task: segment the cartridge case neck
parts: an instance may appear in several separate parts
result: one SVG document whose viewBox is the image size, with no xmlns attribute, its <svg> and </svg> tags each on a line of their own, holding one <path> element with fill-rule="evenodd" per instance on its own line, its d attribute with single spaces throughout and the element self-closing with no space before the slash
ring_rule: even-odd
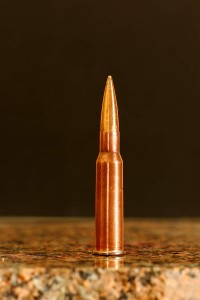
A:
<svg viewBox="0 0 200 300">
<path fill-rule="evenodd" d="M 112 131 L 108 132 L 102 132 L 101 130 L 100 135 L 100 152 L 120 152 L 120 134 L 121 133 Z"/>
</svg>

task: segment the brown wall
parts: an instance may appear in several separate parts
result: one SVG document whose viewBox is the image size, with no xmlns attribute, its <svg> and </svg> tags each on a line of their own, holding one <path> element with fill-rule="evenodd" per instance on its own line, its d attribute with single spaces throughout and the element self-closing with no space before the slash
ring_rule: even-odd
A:
<svg viewBox="0 0 200 300">
<path fill-rule="evenodd" d="M 0 4 L 0 135 L 1 139 L 0 154 L 1 159 L 0 172 L 0 215 L 94 215 L 94 205 L 95 161 L 98 153 L 98 133 L 102 96 L 107 74 L 113 75 L 118 100 L 121 132 L 121 150 L 124 161 L 125 199 L 125 216 L 200 216 L 200 141 L 199 137 L 200 125 L 200 14 L 200 1 L 165 1 L 155 0 L 119 1 L 67 0 L 23 0 L 13 1 L 3 0 Z"/>
</svg>

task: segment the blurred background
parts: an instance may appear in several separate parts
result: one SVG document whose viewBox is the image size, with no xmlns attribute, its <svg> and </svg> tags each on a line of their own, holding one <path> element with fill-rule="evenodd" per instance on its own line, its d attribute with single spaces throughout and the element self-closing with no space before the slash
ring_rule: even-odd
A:
<svg viewBox="0 0 200 300">
<path fill-rule="evenodd" d="M 107 75 L 113 76 L 118 101 L 121 137 L 121 152 L 124 162 L 124 181 L 125 217 L 155 217 L 200 216 L 200 118 L 200 34 L 199 1 L 170 0 L 164 2 L 159 0 L 125 1 L 62 0 L 18 1 L 2 0 L 0 4 L 0 136 L 1 140 L 0 155 L 1 159 L 0 172 L 0 215 L 94 216 L 95 182 L 95 162 L 98 154 L 99 140 L 99 127 L 102 98 Z"/>
</svg>

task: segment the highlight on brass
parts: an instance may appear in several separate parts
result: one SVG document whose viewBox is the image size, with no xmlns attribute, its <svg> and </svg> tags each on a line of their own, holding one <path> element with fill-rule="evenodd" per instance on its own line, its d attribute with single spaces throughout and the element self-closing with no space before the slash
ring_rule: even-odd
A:
<svg viewBox="0 0 200 300">
<path fill-rule="evenodd" d="M 123 162 L 120 153 L 120 141 L 119 124 L 117 103 L 113 81 L 111 76 L 108 76 L 104 93 L 101 115 L 100 130 L 100 143 L 99 154 L 96 163 L 96 189 L 95 212 L 95 218 L 96 242 L 94 254 L 101 255 L 122 255 L 124 250 L 124 227 L 123 204 Z"/>
</svg>

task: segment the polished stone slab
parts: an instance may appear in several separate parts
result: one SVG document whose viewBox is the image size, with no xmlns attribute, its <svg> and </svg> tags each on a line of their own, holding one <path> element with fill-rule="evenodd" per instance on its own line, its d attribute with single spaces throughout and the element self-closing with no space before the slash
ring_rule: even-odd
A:
<svg viewBox="0 0 200 300">
<path fill-rule="evenodd" d="M 125 255 L 117 258 L 111 257 L 99 257 L 92 254 L 94 243 L 94 220 L 81 218 L 0 218 L 0 299 L 72 299 L 76 300 L 83 299 L 117 299 L 121 300 L 126 299 L 200 299 L 200 220 L 174 219 L 169 220 L 159 219 L 127 219 L 125 223 Z"/>
</svg>

